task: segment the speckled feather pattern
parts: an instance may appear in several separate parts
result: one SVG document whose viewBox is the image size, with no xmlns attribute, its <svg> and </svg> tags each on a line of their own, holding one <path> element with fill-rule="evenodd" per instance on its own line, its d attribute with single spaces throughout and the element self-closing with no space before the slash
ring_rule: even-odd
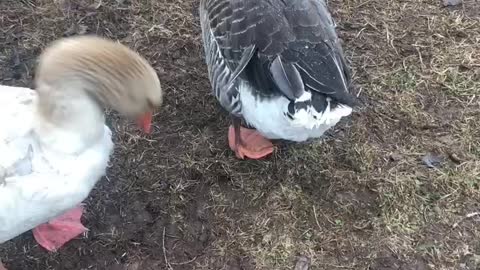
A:
<svg viewBox="0 0 480 270">
<path fill-rule="evenodd" d="M 335 31 L 335 24 L 323 0 L 202 0 L 200 6 L 200 15 L 206 59 L 213 91 L 222 106 L 233 114 L 242 117 L 251 125 L 268 137 L 302 141 L 306 138 L 321 136 L 325 130 L 333 126 L 343 117 L 350 114 L 356 99 L 349 93 L 351 76 L 339 40 Z M 278 128 L 280 124 L 286 128 Z"/>
</svg>

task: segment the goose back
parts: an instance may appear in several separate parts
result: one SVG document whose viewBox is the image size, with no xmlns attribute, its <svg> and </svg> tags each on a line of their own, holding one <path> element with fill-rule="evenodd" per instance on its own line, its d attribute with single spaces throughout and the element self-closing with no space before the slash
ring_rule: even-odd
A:
<svg viewBox="0 0 480 270">
<path fill-rule="evenodd" d="M 257 96 L 265 98 L 281 95 L 294 102 L 298 102 L 307 90 L 314 96 L 309 101 L 319 112 L 327 108 L 329 100 L 350 106 L 354 104 L 355 100 L 348 90 L 351 77 L 339 40 L 335 31 L 335 25 L 324 0 L 201 0 L 200 12 L 206 60 L 214 93 L 224 108 L 236 115 L 241 114 L 238 87 L 241 79 L 253 86 Z"/>
</svg>

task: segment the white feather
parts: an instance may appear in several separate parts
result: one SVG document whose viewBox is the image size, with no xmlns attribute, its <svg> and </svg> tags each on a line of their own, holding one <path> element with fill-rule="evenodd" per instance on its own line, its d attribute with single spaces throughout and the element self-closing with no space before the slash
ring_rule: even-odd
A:
<svg viewBox="0 0 480 270">
<path fill-rule="evenodd" d="M 0 86 L 0 171 L 0 178 L 4 173 L 4 179 L 0 179 L 0 244 L 23 233 L 64 213 L 83 201 L 88 195 L 96 183 L 105 173 L 110 153 L 113 149 L 113 143 L 111 139 L 111 131 L 101 122 L 91 123 L 92 129 L 103 128 L 103 136 L 97 141 L 85 148 L 86 143 L 76 140 L 67 140 L 74 137 L 62 132 L 53 133 L 53 138 L 43 135 L 38 135 L 35 131 L 35 127 L 42 125 L 42 120 L 36 116 L 36 94 L 33 90 L 26 88 Z M 59 151 L 59 144 L 54 146 L 44 142 L 58 143 L 68 146 L 68 150 L 75 149 L 74 154 L 67 151 Z M 97 115 L 97 119 L 103 119 L 103 112 L 102 115 Z M 90 116 L 99 112 L 89 111 Z"/>
<path fill-rule="evenodd" d="M 288 110 L 289 100 L 282 96 L 271 98 L 257 99 L 252 93 L 249 84 L 244 82 L 239 86 L 240 98 L 242 105 L 242 114 L 247 123 L 256 128 L 261 134 L 270 139 L 281 139 L 299 142 L 305 141 L 311 138 L 317 138 L 323 135 L 325 131 L 336 125 L 342 118 L 351 114 L 352 108 L 348 106 L 341 105 L 332 110 L 330 107 L 330 102 L 328 99 L 328 106 L 324 112 L 318 112 L 311 106 L 298 111 L 294 114 L 292 119 L 287 116 Z M 297 102 L 305 101 L 311 99 L 311 93 L 307 92 L 297 99 Z"/>
</svg>

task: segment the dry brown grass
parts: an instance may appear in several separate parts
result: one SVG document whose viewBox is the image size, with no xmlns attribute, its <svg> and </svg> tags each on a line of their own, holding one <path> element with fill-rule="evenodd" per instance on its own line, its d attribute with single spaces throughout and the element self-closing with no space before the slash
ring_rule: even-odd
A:
<svg viewBox="0 0 480 270">
<path fill-rule="evenodd" d="M 211 96 L 202 55 L 197 14 L 197 2 L 163 0 L 153 1 L 78 1 L 73 4 L 40 0 L 36 1 L 9 1 L 1 3 L 0 78 L 5 84 L 30 85 L 35 58 L 48 42 L 65 34 L 96 33 L 120 40 L 141 52 L 153 63 L 167 92 L 165 106 L 157 116 L 157 128 L 152 137 L 143 138 L 112 113 L 108 123 L 115 129 L 117 147 L 108 176 L 94 192 L 88 202 L 87 226 L 92 230 L 85 239 L 74 241 L 57 254 L 49 255 L 38 249 L 28 234 L 0 248 L 3 261 L 12 269 L 292 269 L 299 255 L 311 258 L 311 269 L 365 269 L 376 270 L 439 269 L 471 270 L 480 268 L 480 216 L 470 214 L 480 211 L 480 2 L 466 0 L 461 8 L 445 9 L 438 0 L 405 1 L 351 0 L 329 2 L 354 71 L 356 90 L 365 105 L 323 140 L 312 144 L 282 147 L 271 157 L 262 161 L 238 161 L 228 149 L 225 138 L 227 123 L 225 116 Z M 435 168 L 429 168 L 421 161 L 429 152 L 444 160 Z"/>
</svg>

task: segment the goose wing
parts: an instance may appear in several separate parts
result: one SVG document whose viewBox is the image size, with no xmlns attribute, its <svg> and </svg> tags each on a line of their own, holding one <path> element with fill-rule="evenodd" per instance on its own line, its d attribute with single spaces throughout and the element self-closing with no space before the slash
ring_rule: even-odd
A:
<svg viewBox="0 0 480 270">
<path fill-rule="evenodd" d="M 207 63 L 215 94 L 226 109 L 238 108 L 238 95 L 234 86 L 239 75 L 267 94 L 282 94 L 292 100 L 298 99 L 306 90 L 322 94 L 348 105 L 353 105 L 354 99 L 348 90 L 351 77 L 340 43 L 335 31 L 335 25 L 324 0 L 202 0 L 200 10 Z"/>
</svg>

